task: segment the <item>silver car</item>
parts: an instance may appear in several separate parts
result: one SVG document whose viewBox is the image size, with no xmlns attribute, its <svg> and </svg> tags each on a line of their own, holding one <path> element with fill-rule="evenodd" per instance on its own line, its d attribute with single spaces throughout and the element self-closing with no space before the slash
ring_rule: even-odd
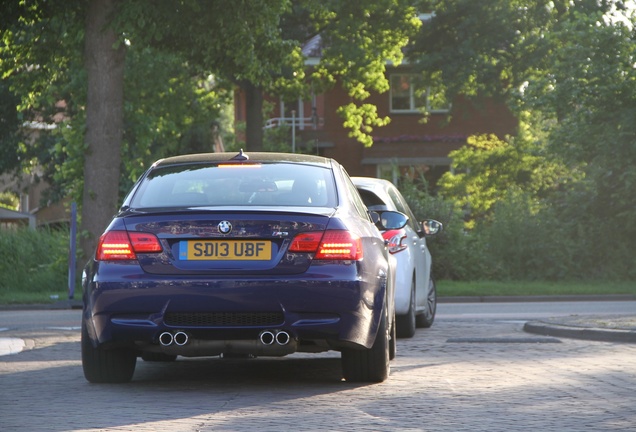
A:
<svg viewBox="0 0 636 432">
<path fill-rule="evenodd" d="M 418 222 L 401 193 L 391 182 L 381 179 L 361 177 L 353 177 L 352 179 L 365 204 L 370 211 L 392 210 L 401 212 L 410 217 L 407 225 L 397 230 L 381 230 L 384 238 L 389 244 L 389 251 L 396 257 L 397 265 L 395 295 L 396 327 L 397 337 L 408 338 L 414 335 L 416 327 L 430 328 L 434 321 L 436 310 L 436 286 L 431 274 L 432 257 L 427 246 L 426 238 L 436 234 L 442 229 L 442 223 L 431 219 Z"/>
</svg>

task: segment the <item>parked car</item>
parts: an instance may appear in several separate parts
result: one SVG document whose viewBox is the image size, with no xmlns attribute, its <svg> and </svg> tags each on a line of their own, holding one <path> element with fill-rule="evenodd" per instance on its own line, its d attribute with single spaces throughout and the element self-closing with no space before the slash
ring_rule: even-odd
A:
<svg viewBox="0 0 636 432">
<path fill-rule="evenodd" d="M 383 236 L 389 243 L 389 251 L 397 258 L 396 288 L 395 295 L 397 331 L 397 336 L 407 338 L 413 336 L 417 327 L 427 328 L 432 326 L 436 312 L 437 299 L 435 282 L 431 274 L 432 257 L 427 246 L 426 238 L 437 234 L 442 228 L 442 224 L 435 220 L 429 219 L 418 222 L 406 201 L 395 185 L 389 181 L 381 179 L 361 177 L 353 177 L 352 179 L 368 209 L 377 211 L 392 210 L 408 215 L 409 221 L 403 228 L 383 230 Z"/>
<path fill-rule="evenodd" d="M 388 251 L 377 224 L 383 229 L 401 229 L 407 222 L 406 215 L 393 211 L 369 213 L 343 167 L 330 158 L 292 154 L 258 153 L 249 154 L 220 153 L 178 156 L 158 161 L 142 175 L 126 197 L 121 208 L 99 240 L 95 254 L 85 268 L 83 276 L 83 309 L 81 338 L 83 373 L 89 382 L 125 382 L 132 379 L 137 359 L 174 361 L 178 356 L 283 356 L 297 352 L 340 351 L 343 376 L 348 381 L 377 382 L 385 380 L 390 372 L 389 360 L 395 356 L 395 326 L 394 289 L 396 260 Z"/>
</svg>

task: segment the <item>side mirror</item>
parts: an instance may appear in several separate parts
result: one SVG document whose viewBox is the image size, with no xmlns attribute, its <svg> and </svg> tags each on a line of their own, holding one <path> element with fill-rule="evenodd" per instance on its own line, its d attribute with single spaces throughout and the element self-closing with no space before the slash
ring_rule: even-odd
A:
<svg viewBox="0 0 636 432">
<path fill-rule="evenodd" d="M 432 219 L 424 219 L 426 220 L 422 221 L 422 225 L 424 232 L 426 236 L 433 236 L 437 234 L 443 230 L 443 224 L 440 222 L 436 220 Z"/>
<path fill-rule="evenodd" d="M 403 228 L 408 222 L 408 217 L 404 214 L 400 212 L 394 211 L 371 211 L 370 214 L 372 219 L 376 225 L 380 230 L 399 229 Z"/>
</svg>

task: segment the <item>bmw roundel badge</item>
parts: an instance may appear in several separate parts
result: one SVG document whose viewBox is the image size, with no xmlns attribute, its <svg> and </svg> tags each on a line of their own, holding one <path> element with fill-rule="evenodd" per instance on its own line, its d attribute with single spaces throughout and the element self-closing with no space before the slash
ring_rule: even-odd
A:
<svg viewBox="0 0 636 432">
<path fill-rule="evenodd" d="M 231 222 L 223 220 L 225 221 L 221 221 L 218 225 L 218 228 L 219 232 L 223 234 L 227 234 L 231 232 L 232 228 Z"/>
</svg>

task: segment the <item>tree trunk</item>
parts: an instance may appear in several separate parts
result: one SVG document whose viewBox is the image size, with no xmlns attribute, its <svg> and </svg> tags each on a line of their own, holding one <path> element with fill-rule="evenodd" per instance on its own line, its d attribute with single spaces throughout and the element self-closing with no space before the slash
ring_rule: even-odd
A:
<svg viewBox="0 0 636 432">
<path fill-rule="evenodd" d="M 87 89 L 83 200 L 80 230 L 81 236 L 80 244 L 83 254 L 82 263 L 93 253 L 98 239 L 117 209 L 119 198 L 119 185 L 123 123 L 123 93 L 125 49 L 123 43 L 115 48 L 118 38 L 110 24 L 112 18 L 116 11 L 118 0 L 90 0 L 86 18 L 85 47 L 85 65 L 88 83 Z"/>
<path fill-rule="evenodd" d="M 263 115 L 263 94 L 261 89 L 248 82 L 244 82 L 243 87 L 245 91 L 246 99 L 246 146 L 245 150 L 254 151 L 263 151 L 263 128 L 264 124 Z"/>
</svg>

